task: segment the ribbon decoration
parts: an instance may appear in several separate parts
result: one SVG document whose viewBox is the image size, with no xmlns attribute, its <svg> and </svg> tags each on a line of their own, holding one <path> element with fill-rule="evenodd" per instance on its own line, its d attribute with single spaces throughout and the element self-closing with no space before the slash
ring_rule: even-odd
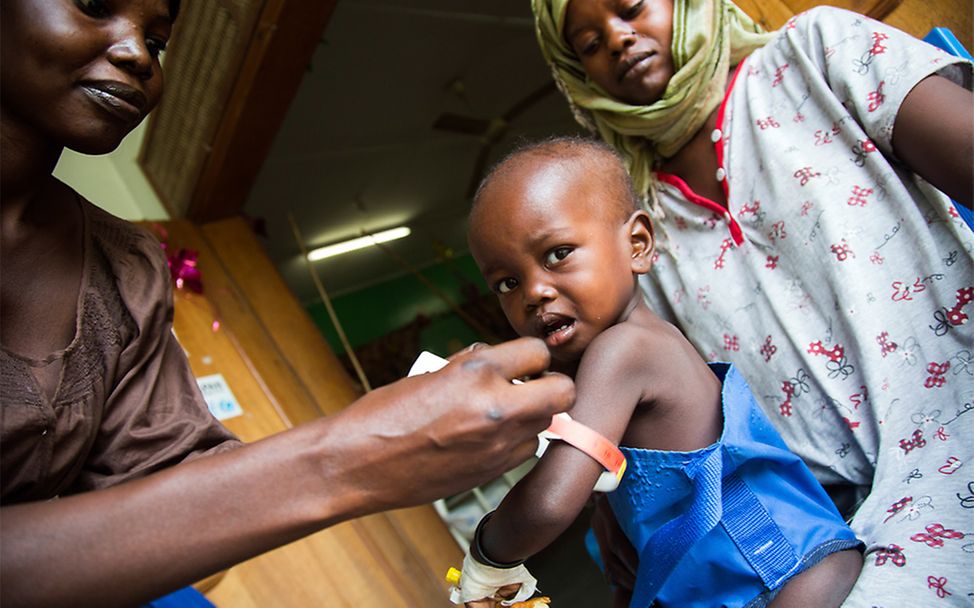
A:
<svg viewBox="0 0 974 608">
<path fill-rule="evenodd" d="M 175 290 L 189 291 L 202 296 L 204 288 L 201 272 L 197 266 L 199 256 L 198 251 L 184 248 L 174 249 L 169 246 L 168 231 L 162 224 L 152 223 L 151 227 L 156 236 L 165 255 L 171 279 Z M 214 317 L 211 323 L 211 330 L 217 333 L 220 329 L 222 324 L 214 309 Z M 211 309 L 215 308 L 214 303 L 208 299 Z"/>
<path fill-rule="evenodd" d="M 201 295 L 203 290 L 202 274 L 197 267 L 198 251 L 180 248 L 174 252 L 170 251 L 166 243 L 161 243 L 166 254 L 169 270 L 176 289 L 187 289 Z"/>
</svg>

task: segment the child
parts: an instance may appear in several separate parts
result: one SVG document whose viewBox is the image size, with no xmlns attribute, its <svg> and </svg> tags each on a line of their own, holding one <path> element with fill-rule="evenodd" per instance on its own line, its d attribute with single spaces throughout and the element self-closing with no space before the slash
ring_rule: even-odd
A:
<svg viewBox="0 0 974 608">
<path fill-rule="evenodd" d="M 552 368 L 575 378 L 577 398 L 571 416 L 621 446 L 629 465 L 619 488 L 607 496 L 630 541 L 641 553 L 632 607 L 645 607 L 655 601 L 664 606 L 765 605 L 777 596 L 785 605 L 838 606 L 853 585 L 861 564 L 859 543 L 808 469 L 786 448 L 754 402 L 742 377 L 728 364 L 707 365 L 678 330 L 655 315 L 643 301 L 636 277 L 651 270 L 654 234 L 647 212 L 636 209 L 636 200 L 622 160 L 606 145 L 585 139 L 558 138 L 527 146 L 503 160 L 488 176 L 477 193 L 470 219 L 469 243 L 473 256 L 517 334 L 542 338 L 551 352 Z M 524 582 L 521 568 L 510 582 L 492 569 L 512 568 L 554 540 L 576 518 L 589 496 L 602 468 L 585 453 L 554 441 L 537 465 L 479 525 L 461 577 L 482 578 L 483 563 L 498 583 Z M 517 599 L 531 592 L 527 584 Z"/>
<path fill-rule="evenodd" d="M 974 323 L 974 236 L 944 192 L 969 207 L 974 179 L 974 119 L 970 64 L 862 15 L 824 6 L 796 16 L 777 32 L 765 35 L 730 2 L 723 0 L 533 0 L 539 44 L 580 121 L 622 154 L 654 221 L 656 244 L 653 271 L 639 279 L 654 312 L 680 328 L 705 359 L 732 361 L 785 441 L 828 489 L 842 489 L 852 529 L 867 545 L 865 567 L 848 601 L 850 606 L 898 606 L 904 598 L 959 598 L 974 593 L 974 556 L 961 540 L 971 518 L 958 497 L 969 494 L 961 467 L 974 457 L 974 416 L 969 415 L 974 398 Z M 930 537 L 942 529 L 950 540 Z"/>
</svg>

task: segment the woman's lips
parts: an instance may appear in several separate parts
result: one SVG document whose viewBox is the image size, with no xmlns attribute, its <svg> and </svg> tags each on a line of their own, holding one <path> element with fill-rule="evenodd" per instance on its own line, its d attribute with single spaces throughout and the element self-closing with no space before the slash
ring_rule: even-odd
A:
<svg viewBox="0 0 974 608">
<path fill-rule="evenodd" d="M 82 84 L 82 88 L 89 97 L 99 106 L 110 113 L 128 122 L 136 122 L 142 119 L 147 104 L 147 100 L 144 94 L 137 90 L 124 84 L 115 82 L 89 82 Z"/>
<path fill-rule="evenodd" d="M 648 68 L 651 59 L 654 57 L 655 53 L 651 52 L 644 52 L 635 54 L 628 58 L 621 64 L 617 74 L 617 80 L 620 82 L 631 76 L 636 75 Z"/>
</svg>

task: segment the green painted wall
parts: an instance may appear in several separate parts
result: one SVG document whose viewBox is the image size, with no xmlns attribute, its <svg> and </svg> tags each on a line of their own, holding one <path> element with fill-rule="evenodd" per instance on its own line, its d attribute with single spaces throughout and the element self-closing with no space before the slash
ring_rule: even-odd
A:
<svg viewBox="0 0 974 608">
<path fill-rule="evenodd" d="M 464 345 L 483 339 L 460 318 L 450 310 L 449 306 L 413 275 L 407 275 L 334 298 L 332 304 L 352 347 L 360 346 L 411 323 L 418 315 L 423 315 L 431 321 L 421 332 L 421 348 L 440 354 L 449 354 L 458 343 Z M 460 290 L 464 284 L 474 284 L 482 295 L 488 291 L 472 258 L 467 254 L 421 270 L 422 274 L 456 303 L 464 301 Z M 323 303 L 308 306 L 309 312 L 335 352 L 341 355 L 344 351 Z"/>
<path fill-rule="evenodd" d="M 145 121 L 126 137 L 115 151 L 106 155 L 89 156 L 65 149 L 54 171 L 54 175 L 69 185 L 94 204 L 117 216 L 130 221 L 159 220 L 169 219 L 169 215 L 142 171 L 137 159 L 147 125 Z"/>
</svg>

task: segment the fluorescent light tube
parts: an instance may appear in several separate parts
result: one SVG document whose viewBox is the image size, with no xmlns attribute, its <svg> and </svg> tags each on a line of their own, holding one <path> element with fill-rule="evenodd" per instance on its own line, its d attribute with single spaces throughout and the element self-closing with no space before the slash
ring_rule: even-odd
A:
<svg viewBox="0 0 974 608">
<path fill-rule="evenodd" d="M 314 249 L 307 256 L 309 261 L 316 261 L 382 243 L 406 237 L 411 233 L 411 229 L 406 226 L 400 227 L 326 246 Z"/>
</svg>

